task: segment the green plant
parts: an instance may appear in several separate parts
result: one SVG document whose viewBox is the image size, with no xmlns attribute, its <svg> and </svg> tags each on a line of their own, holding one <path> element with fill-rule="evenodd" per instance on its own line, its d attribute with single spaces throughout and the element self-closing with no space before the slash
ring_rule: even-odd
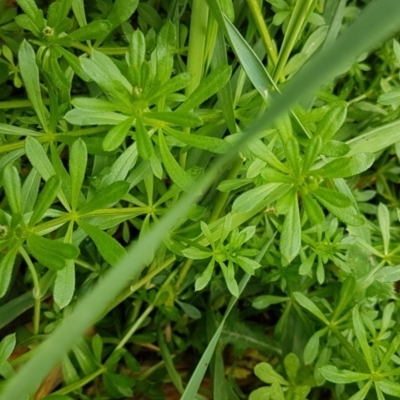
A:
<svg viewBox="0 0 400 400">
<path fill-rule="evenodd" d="M 21 398 L 72 399 L 165 398 L 170 390 L 185 400 L 200 399 L 360 399 L 400 397 L 397 282 L 400 278 L 399 255 L 399 203 L 397 197 L 400 140 L 396 89 L 400 65 L 398 40 L 384 41 L 399 31 L 396 14 L 400 7 L 396 0 L 363 1 L 238 1 L 224 0 L 160 1 L 134 0 L 68 1 L 0 0 L 0 148 L 0 328 L 5 332 L 0 347 L 0 399 Z M 51 383 L 38 389 L 46 375 Z"/>
</svg>

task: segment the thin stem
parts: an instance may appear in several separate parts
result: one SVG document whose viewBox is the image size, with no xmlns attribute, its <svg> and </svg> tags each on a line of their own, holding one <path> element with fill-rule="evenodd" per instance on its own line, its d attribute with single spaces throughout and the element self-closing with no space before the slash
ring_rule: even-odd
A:
<svg viewBox="0 0 400 400">
<path fill-rule="evenodd" d="M 185 278 L 189 270 L 192 265 L 194 260 L 192 259 L 186 259 L 186 260 L 182 268 L 181 268 L 180 272 L 176 285 L 176 291 L 179 292 Z"/>
<path fill-rule="evenodd" d="M 34 287 L 33 291 L 33 295 L 35 302 L 34 306 L 33 327 L 33 334 L 38 336 L 39 331 L 40 321 L 41 299 L 42 295 L 41 294 L 39 279 L 35 268 L 29 256 L 22 246 L 18 249 L 21 255 L 25 261 L 29 269 L 31 274 Z"/>
<path fill-rule="evenodd" d="M 291 53 L 305 25 L 307 19 L 313 9 L 315 5 L 315 0 L 300 0 L 297 1 L 290 19 L 284 39 L 281 47 L 276 65 L 273 76 L 274 81 L 277 82 L 282 78 L 282 73 L 285 67 Z"/>
<path fill-rule="evenodd" d="M 74 391 L 84 386 L 95 379 L 97 377 L 107 371 L 106 367 L 102 366 L 97 370 L 81 379 L 54 392 L 53 394 L 58 395 L 65 395 Z"/>
<path fill-rule="evenodd" d="M 268 56 L 268 59 L 273 69 L 275 67 L 278 59 L 278 55 L 276 49 L 274 45 L 267 26 L 265 18 L 263 16 L 257 0 L 247 0 L 247 3 L 255 23 L 258 30 Z"/>
<path fill-rule="evenodd" d="M 119 342 L 114 351 L 115 351 L 124 347 L 134 333 L 138 329 L 145 319 L 152 311 L 155 307 L 154 305 L 151 305 L 147 307 L 147 308 L 143 313 L 135 322 L 125 335 L 121 341 Z"/>
</svg>

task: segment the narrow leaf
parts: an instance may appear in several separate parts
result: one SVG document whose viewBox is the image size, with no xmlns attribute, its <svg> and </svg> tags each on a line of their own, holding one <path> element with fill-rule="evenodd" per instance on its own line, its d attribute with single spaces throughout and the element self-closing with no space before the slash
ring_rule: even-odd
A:
<svg viewBox="0 0 400 400">
<path fill-rule="evenodd" d="M 124 181 L 116 181 L 107 187 L 98 191 L 92 199 L 91 199 L 78 210 L 80 215 L 86 214 L 98 209 L 109 207 L 119 201 L 128 192 L 129 188 L 129 184 Z"/>
<path fill-rule="evenodd" d="M 22 214 L 22 199 L 21 184 L 20 175 L 16 168 L 10 164 L 5 167 L 3 174 L 3 179 L 4 187 L 8 202 L 12 212 L 16 214 Z"/>
<path fill-rule="evenodd" d="M 85 176 L 87 163 L 87 151 L 85 142 L 80 138 L 74 142 L 70 148 L 69 165 L 69 169 L 71 180 L 71 206 L 73 210 L 76 210 L 83 181 Z"/>
<path fill-rule="evenodd" d="M 134 120 L 134 117 L 129 117 L 124 120 L 117 125 L 110 129 L 103 141 L 103 149 L 106 151 L 112 151 L 118 148 L 124 141 L 131 128 L 132 124 Z"/>
<path fill-rule="evenodd" d="M 113 238 L 108 234 L 104 232 L 99 228 L 85 222 L 81 220 L 78 223 L 79 225 L 85 232 L 94 242 L 97 248 L 104 259 L 111 265 L 116 265 L 120 259 L 124 257 L 126 253 L 125 249 Z"/>
<path fill-rule="evenodd" d="M 65 243 L 44 238 L 35 234 L 31 234 L 27 239 L 27 243 L 30 251 L 39 262 L 51 269 L 60 270 L 66 267 L 66 260 L 78 258 L 79 250 L 77 246 L 69 243 Z"/>
<path fill-rule="evenodd" d="M 30 44 L 25 39 L 20 46 L 18 55 L 20 72 L 29 98 L 43 128 L 46 132 L 48 130 L 47 117 L 48 112 L 43 103 L 40 86 L 39 75 L 39 71 L 36 62 L 35 52 Z"/>
<path fill-rule="evenodd" d="M 202 80 L 199 86 L 193 91 L 189 97 L 178 109 L 178 111 L 183 112 L 187 112 L 192 110 L 196 108 L 202 104 L 213 95 L 218 92 L 221 88 L 227 84 L 230 78 L 231 74 L 231 68 L 226 65 L 215 68 L 207 77 Z"/>
<path fill-rule="evenodd" d="M 66 260 L 65 264 L 66 264 L 65 268 L 58 271 L 55 279 L 53 292 L 54 300 L 60 309 L 62 309 L 69 305 L 73 297 L 75 289 L 75 265 L 73 260 Z"/>
<path fill-rule="evenodd" d="M 59 178 L 55 175 L 54 175 L 49 178 L 39 195 L 29 222 L 29 226 L 33 226 L 40 221 L 44 214 L 50 207 L 54 200 L 57 195 L 58 191 L 60 187 L 60 182 Z"/>
<path fill-rule="evenodd" d="M 282 228 L 280 244 L 280 250 L 283 257 L 290 263 L 297 255 L 300 249 L 301 243 L 301 224 L 299 211 L 296 193 L 294 191 L 294 196 L 288 212 L 285 216 L 285 219 Z"/>
<path fill-rule="evenodd" d="M 185 191 L 189 190 L 193 182 L 192 178 L 182 168 L 171 154 L 165 141 L 164 135 L 161 132 L 159 136 L 159 141 L 162 160 L 167 172 L 175 184 Z"/>
<path fill-rule="evenodd" d="M 141 119 L 137 117 L 136 124 L 136 134 L 137 146 L 138 152 L 141 157 L 146 160 L 150 158 L 153 154 L 153 147 L 152 142 L 144 125 Z"/>
</svg>

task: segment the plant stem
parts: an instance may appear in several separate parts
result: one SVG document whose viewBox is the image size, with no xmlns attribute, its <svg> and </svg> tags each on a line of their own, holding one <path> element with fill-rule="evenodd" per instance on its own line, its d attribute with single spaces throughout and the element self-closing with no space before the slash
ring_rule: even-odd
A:
<svg viewBox="0 0 400 400">
<path fill-rule="evenodd" d="M 74 391 L 84 386 L 95 379 L 97 377 L 107 371 L 106 367 L 102 366 L 97 370 L 81 379 L 54 392 L 53 394 L 58 395 L 65 395 Z"/>
<path fill-rule="evenodd" d="M 274 81 L 277 82 L 283 78 L 282 73 L 292 51 L 305 25 L 306 20 L 312 11 L 315 5 L 315 0 L 298 0 L 296 3 L 287 28 L 286 32 L 279 54 L 273 76 Z"/>
<path fill-rule="evenodd" d="M 29 256 L 22 245 L 19 250 L 21 255 L 25 261 L 29 269 L 31 274 L 34 287 L 33 291 L 33 295 L 35 302 L 34 306 L 33 327 L 33 334 L 38 336 L 39 331 L 40 321 L 41 299 L 42 295 L 41 293 L 39 279 L 35 268 Z"/>
<path fill-rule="evenodd" d="M 125 335 L 121 341 L 119 342 L 114 351 L 115 351 L 124 347 L 136 330 L 138 329 L 145 319 L 151 312 L 155 307 L 154 305 L 149 305 L 147 308 L 140 316 L 135 322 Z"/>
<path fill-rule="evenodd" d="M 268 59 L 273 69 L 275 67 L 278 59 L 278 55 L 276 49 L 274 45 L 267 26 L 266 21 L 263 16 L 257 0 L 247 0 L 247 3 L 255 23 L 268 56 Z"/>
</svg>

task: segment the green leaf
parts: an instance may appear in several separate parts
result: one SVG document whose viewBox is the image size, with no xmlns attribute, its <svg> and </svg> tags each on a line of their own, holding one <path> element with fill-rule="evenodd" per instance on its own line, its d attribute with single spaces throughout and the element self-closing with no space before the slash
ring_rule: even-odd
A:
<svg viewBox="0 0 400 400">
<path fill-rule="evenodd" d="M 343 124 L 346 118 L 347 112 L 347 108 L 344 103 L 340 103 L 327 112 L 322 120 L 317 127 L 317 131 L 325 143 L 332 139 L 337 132 Z"/>
<path fill-rule="evenodd" d="M 299 146 L 297 141 L 295 137 L 291 137 L 286 140 L 283 143 L 286 156 L 292 171 L 295 176 L 299 176 L 301 171 L 301 159 L 299 153 Z"/>
<path fill-rule="evenodd" d="M 309 195 L 305 193 L 302 193 L 302 199 L 305 210 L 306 213 L 310 221 L 313 225 L 317 225 L 322 223 L 325 219 L 325 216 L 322 209 L 318 203 Z"/>
<path fill-rule="evenodd" d="M 15 214 L 22 214 L 22 199 L 21 184 L 20 175 L 16 168 L 10 164 L 4 168 L 3 175 L 3 179 L 4 187 L 8 202 L 12 212 Z"/>
<path fill-rule="evenodd" d="M 254 371 L 255 375 L 262 381 L 265 383 L 271 384 L 276 383 L 284 385 L 288 385 L 288 382 L 279 374 L 278 374 L 270 364 L 265 362 L 261 362 L 255 366 Z"/>
<path fill-rule="evenodd" d="M 77 246 L 69 243 L 65 243 L 44 238 L 35 234 L 31 234 L 27 240 L 28 247 L 33 256 L 41 263 L 47 267 L 54 270 L 60 270 L 66 267 L 66 260 L 71 260 L 77 258 L 79 254 L 79 250 Z"/>
<path fill-rule="evenodd" d="M 296 192 L 295 192 L 288 212 L 285 216 L 285 219 L 282 227 L 280 243 L 280 251 L 283 257 L 290 263 L 297 255 L 300 249 L 301 243 L 301 224 L 299 211 Z"/>
<path fill-rule="evenodd" d="M 287 297 L 271 295 L 262 295 L 255 297 L 253 301 L 252 302 L 252 307 L 256 308 L 257 309 L 264 309 L 269 307 L 270 305 L 277 304 L 284 302 L 289 300 L 289 298 Z"/>
<path fill-rule="evenodd" d="M 10 334 L 6 336 L 1 340 L 0 345 L 0 369 L 1 369 L 13 352 L 16 345 L 16 337 L 15 332 L 14 334 Z"/>
<path fill-rule="evenodd" d="M 349 177 L 363 172 L 369 168 L 373 163 L 374 159 L 374 155 L 371 153 L 359 153 L 355 155 L 350 157 L 338 158 L 330 162 L 321 168 L 316 170 L 310 171 L 314 174 L 327 178 L 340 178 Z"/>
<path fill-rule="evenodd" d="M 320 197 L 317 197 L 318 201 L 330 212 L 337 218 L 341 221 L 349 225 L 356 226 L 360 226 L 365 223 L 365 219 L 362 215 L 358 213 L 354 207 L 344 207 L 346 208 L 337 207 L 329 202 L 325 200 Z"/>
<path fill-rule="evenodd" d="M 371 373 L 374 371 L 374 366 L 373 364 L 371 351 L 368 343 L 366 331 L 362 320 L 360 315 L 358 306 L 353 308 L 352 318 L 353 316 L 353 326 L 355 334 L 360 345 L 362 351 Z"/>
<path fill-rule="evenodd" d="M 189 84 L 191 79 L 190 74 L 186 73 L 182 73 L 170 79 L 164 84 L 160 87 L 156 85 L 146 96 L 146 100 L 149 102 L 153 102 L 157 99 L 161 97 L 169 95 L 169 94 L 177 92 L 184 88 Z"/>
<path fill-rule="evenodd" d="M 296 354 L 292 353 L 290 353 L 285 356 L 284 360 L 284 364 L 285 370 L 290 382 L 294 383 L 295 381 L 300 368 L 300 363 L 299 359 Z"/>
<path fill-rule="evenodd" d="M 231 74 L 231 68 L 226 65 L 215 68 L 207 77 L 203 78 L 199 86 L 193 91 L 189 97 L 178 109 L 179 112 L 187 112 L 192 110 L 196 108 L 202 104 L 213 95 L 219 91 L 223 87 L 227 84 L 230 78 Z"/>
<path fill-rule="evenodd" d="M 114 28 L 120 25 L 126 21 L 130 18 L 137 8 L 139 0 L 115 0 L 113 3 L 113 7 L 107 19 L 111 23 Z"/>
<path fill-rule="evenodd" d="M 385 379 L 375 383 L 382 391 L 383 392 L 391 396 L 398 397 L 400 397 L 400 384 L 396 382 L 391 381 L 387 379 Z"/>
<path fill-rule="evenodd" d="M 133 120 L 134 122 L 134 117 L 129 117 L 124 120 L 117 125 L 110 129 L 103 141 L 103 149 L 106 151 L 112 151 L 118 148 L 124 141 L 132 126 Z"/>
<path fill-rule="evenodd" d="M 69 65 L 78 76 L 83 80 L 87 82 L 90 81 L 90 76 L 87 75 L 83 70 L 80 61 L 80 59 L 69 51 L 64 48 L 60 46 L 55 45 L 57 49 L 62 55 Z"/>
<path fill-rule="evenodd" d="M 185 257 L 196 260 L 199 259 L 204 259 L 208 258 L 212 256 L 212 252 L 211 251 L 207 251 L 201 250 L 197 248 L 193 247 L 190 247 L 183 250 L 182 249 L 182 253 Z"/>
<path fill-rule="evenodd" d="M 379 270 L 374 276 L 374 280 L 375 279 L 380 282 L 394 283 L 395 282 L 400 281 L 400 266 L 391 266 L 389 267 L 384 267 Z"/>
<path fill-rule="evenodd" d="M 227 153 L 230 147 L 230 144 L 224 140 L 218 138 L 186 133 L 178 131 L 168 127 L 164 128 L 167 133 L 176 138 L 184 143 L 193 147 L 198 148 L 209 151 L 214 153 L 221 154 Z"/>
<path fill-rule="evenodd" d="M 320 338 L 325 332 L 325 330 L 321 330 L 314 333 L 309 340 L 306 345 L 304 349 L 303 357 L 305 365 L 309 365 L 313 363 L 317 356 L 319 351 L 320 342 Z"/>
<path fill-rule="evenodd" d="M 351 149 L 349 154 L 356 154 L 364 152 L 369 153 L 376 153 L 400 141 L 400 120 L 397 120 L 390 123 L 380 126 L 369 131 L 352 139 L 347 142 Z"/>
<path fill-rule="evenodd" d="M 322 312 L 308 297 L 303 294 L 299 292 L 294 292 L 293 295 L 295 299 L 300 305 L 319 319 L 324 323 L 329 326 L 329 322 L 328 320 Z"/>
<path fill-rule="evenodd" d="M 359 391 L 352 396 L 351 397 L 349 400 L 364 400 L 370 389 L 372 385 L 372 381 L 368 381 Z"/>
<path fill-rule="evenodd" d="M 75 42 L 80 42 L 90 40 L 98 39 L 103 37 L 107 35 L 111 31 L 112 27 L 109 21 L 103 20 L 96 20 L 75 30 L 69 34 L 70 38 Z"/>
<path fill-rule="evenodd" d="M 276 157 L 272 150 L 269 149 L 261 140 L 257 139 L 252 139 L 247 145 L 248 149 L 261 160 L 265 162 L 272 167 L 277 170 L 285 173 L 289 172 L 288 168 Z"/>
<path fill-rule="evenodd" d="M 345 155 L 348 154 L 351 149 L 350 146 L 345 143 L 335 140 L 330 140 L 324 144 L 320 151 L 321 154 L 331 157 L 340 157 Z"/>
<path fill-rule="evenodd" d="M 16 241 L 9 248 L 7 252 L 0 261 L 0 298 L 5 295 L 9 287 L 11 280 L 14 264 L 21 242 Z"/>
<path fill-rule="evenodd" d="M 73 297 L 75 289 L 75 265 L 73 260 L 66 260 L 65 264 L 66 264 L 65 268 L 58 271 L 55 279 L 53 292 L 54 300 L 60 309 L 62 309 L 69 305 Z"/>
<path fill-rule="evenodd" d="M 176 302 L 182 309 L 187 315 L 189 318 L 196 319 L 200 319 L 202 315 L 202 314 L 199 310 L 199 309 L 190 304 L 176 300 Z"/>
<path fill-rule="evenodd" d="M 302 174 L 306 174 L 312 166 L 314 163 L 317 157 L 320 152 L 322 145 L 322 141 L 321 137 L 317 136 L 314 136 L 308 143 L 308 144 L 304 158 L 302 162 Z"/>
<path fill-rule="evenodd" d="M 70 148 L 69 163 L 69 169 L 71 180 L 71 206 L 73 210 L 76 210 L 78 203 L 80 194 L 86 171 L 87 161 L 87 151 L 85 142 L 80 138 L 75 141 Z"/>
<path fill-rule="evenodd" d="M 175 51 L 176 45 L 176 36 L 175 27 L 172 22 L 168 21 L 169 22 L 165 23 L 157 37 L 157 42 L 156 47 L 152 54 L 152 59 L 155 58 L 156 70 L 156 78 L 159 84 L 164 84 L 170 77 L 172 72 L 173 62 L 173 56 Z"/>
<path fill-rule="evenodd" d="M 145 120 L 149 122 L 151 126 L 154 122 L 156 125 L 160 125 L 158 121 L 161 121 L 171 125 L 194 128 L 202 125 L 203 123 L 200 117 L 194 113 L 186 112 L 179 112 L 175 111 L 173 112 L 144 112 L 142 115 Z"/>
<path fill-rule="evenodd" d="M 18 0 L 18 4 L 27 15 L 34 23 L 39 31 L 41 31 L 44 27 L 45 22 L 44 21 L 43 14 L 42 10 L 39 10 L 34 0 Z"/>
<path fill-rule="evenodd" d="M 372 377 L 368 374 L 358 372 L 354 372 L 349 370 L 340 370 L 336 367 L 331 365 L 327 365 L 318 369 L 324 377 L 324 378 L 331 382 L 339 384 L 346 384 L 350 383 L 363 381 L 371 378 Z"/>
<path fill-rule="evenodd" d="M 206 268 L 198 278 L 196 279 L 195 284 L 195 291 L 199 291 L 206 287 L 210 281 L 212 277 L 214 269 L 215 262 L 213 258 Z"/>
<path fill-rule="evenodd" d="M 63 1 L 57 1 L 51 4 L 50 5 L 47 12 L 47 22 L 48 26 L 55 27 L 66 18 L 70 10 L 72 4 L 72 0 L 67 0 Z"/>
<path fill-rule="evenodd" d="M 290 139 L 294 139 L 291 121 L 289 115 L 286 114 L 275 121 L 275 125 L 278 133 L 284 146 L 285 146 L 287 141 Z"/>
<path fill-rule="evenodd" d="M 356 281 L 353 276 L 349 276 L 343 283 L 341 288 L 338 305 L 335 308 L 332 318 L 332 321 L 336 321 L 341 315 L 349 303 L 355 295 L 356 291 Z"/>
<path fill-rule="evenodd" d="M 160 149 L 162 160 L 167 172 L 171 178 L 174 183 L 184 191 L 187 191 L 192 186 L 193 182 L 192 178 L 187 173 L 178 163 L 175 158 L 171 154 L 165 141 L 164 135 L 160 131 L 159 137 L 159 141 Z"/>
<path fill-rule="evenodd" d="M 116 181 L 107 187 L 98 191 L 90 200 L 79 209 L 79 214 L 82 215 L 90 213 L 92 211 L 111 206 L 120 200 L 125 196 L 129 189 L 129 184 L 124 181 Z"/>
<path fill-rule="evenodd" d="M 239 196 L 234 202 L 232 207 L 232 211 L 236 213 L 242 213 L 249 212 L 257 207 L 261 203 L 267 200 L 269 196 L 273 196 L 274 198 L 271 202 L 282 196 L 286 193 L 291 189 L 291 185 L 284 185 L 280 183 L 268 183 L 249 190 Z M 276 194 L 278 191 L 280 195 L 275 198 L 274 194 Z"/>
<path fill-rule="evenodd" d="M 39 173 L 43 179 L 47 181 L 50 177 L 56 174 L 53 166 L 47 156 L 47 155 L 42 146 L 35 138 L 27 137 L 25 141 L 25 150 L 28 158 L 30 162 L 33 166 Z"/>
<path fill-rule="evenodd" d="M 125 249 L 113 238 L 108 234 L 103 231 L 97 227 L 80 220 L 78 224 L 85 232 L 94 242 L 97 248 L 104 259 L 111 265 L 116 265 L 126 254 Z"/>
<path fill-rule="evenodd" d="M 18 56 L 20 72 L 29 98 L 42 126 L 45 131 L 48 131 L 47 116 L 48 112 L 43 103 L 40 86 L 39 75 L 39 71 L 35 59 L 35 53 L 31 45 L 25 40 L 20 45 Z"/>
<path fill-rule="evenodd" d="M 95 111 L 78 109 L 74 109 L 67 112 L 64 117 L 66 121 L 74 125 L 117 125 L 122 122 L 126 120 L 126 116 L 118 113 L 113 112 Z"/>
<path fill-rule="evenodd" d="M 294 182 L 293 178 L 288 174 L 285 174 L 280 172 L 273 168 L 265 167 L 267 168 L 262 169 L 261 172 L 261 176 L 264 180 L 265 182 L 278 183 L 286 183 L 293 184 Z"/>
<path fill-rule="evenodd" d="M 50 207 L 58 193 L 60 186 L 60 180 L 55 174 L 49 178 L 41 191 L 35 204 L 33 212 L 29 221 L 29 226 L 33 226 L 40 221 L 44 214 Z"/>
<path fill-rule="evenodd" d="M 140 85 L 141 83 L 140 77 L 141 69 L 142 65 L 145 60 L 146 50 L 146 45 L 145 38 L 143 34 L 139 29 L 133 32 L 130 38 L 129 45 L 129 50 L 127 56 L 127 61 L 129 65 L 130 69 L 130 76 L 133 78 L 131 83 L 134 85 Z"/>
<path fill-rule="evenodd" d="M 390 237 L 390 217 L 388 208 L 382 203 L 381 202 L 378 206 L 378 212 L 377 214 L 379 225 L 381 232 L 383 240 L 384 248 L 384 254 L 387 255 L 389 251 Z"/>
<path fill-rule="evenodd" d="M 343 208 L 351 206 L 352 202 L 351 198 L 350 198 L 344 194 L 337 191 L 321 187 L 319 187 L 311 193 L 319 200 L 324 200 L 322 201 L 328 202 L 336 207 Z"/>
<path fill-rule="evenodd" d="M 150 158 L 153 154 L 153 147 L 152 142 L 144 125 L 141 119 L 137 117 L 136 124 L 136 140 L 138 152 L 141 157 L 146 160 Z"/>
<path fill-rule="evenodd" d="M 117 66 L 112 62 L 110 58 L 100 52 L 93 50 L 91 54 L 91 59 L 83 58 L 81 60 L 81 64 L 84 71 L 94 81 L 95 81 L 106 94 L 116 99 L 129 106 L 132 89 L 131 85 L 121 73 Z"/>
</svg>

